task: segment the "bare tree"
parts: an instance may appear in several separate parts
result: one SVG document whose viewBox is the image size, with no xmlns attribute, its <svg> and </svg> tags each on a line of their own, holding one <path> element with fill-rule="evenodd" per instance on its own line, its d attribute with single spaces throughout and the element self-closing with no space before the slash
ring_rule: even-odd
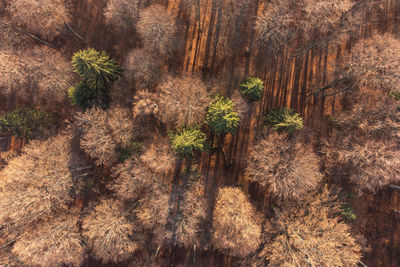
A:
<svg viewBox="0 0 400 267">
<path fill-rule="evenodd" d="M 213 221 L 212 242 L 217 249 L 226 253 L 232 256 L 244 257 L 253 252 L 258 248 L 261 240 L 261 227 L 259 224 L 259 216 L 251 204 L 248 198 L 240 188 L 225 187 L 220 189 L 219 190 L 213 216 Z"/>
<path fill-rule="evenodd" d="M 38 34 L 43 37 L 51 40 L 63 30 L 65 23 L 69 23 L 70 19 L 70 14 L 63 0 L 10 0 L 7 9 L 11 16 L 12 22 L 21 27 L 34 34 Z"/>
<path fill-rule="evenodd" d="M 8 96 L 20 90 L 24 92 L 27 90 L 23 87 L 27 87 L 29 80 L 27 71 L 21 58 L 14 54 L 8 53 L 4 51 L 0 51 L 0 74 L 2 78 L 0 81 L 0 90 L 1 88 L 0 94 Z"/>
<path fill-rule="evenodd" d="M 13 27 L 11 23 L 8 18 L 2 17 L 0 23 L 0 49 L 9 51 L 13 50 L 14 51 L 23 47 L 31 45 L 33 43 L 33 39 L 24 34 L 20 31 Z"/>
<path fill-rule="evenodd" d="M 54 101 L 57 103 L 63 103 L 67 98 L 67 92 L 69 87 L 71 87 L 74 81 L 74 76 L 71 64 L 64 57 L 61 53 L 46 46 L 37 46 L 33 48 L 25 50 L 21 55 L 24 58 L 27 70 L 29 74 L 34 87 L 37 87 L 38 91 L 38 96 L 34 96 L 34 99 L 38 98 L 46 103 L 50 103 Z"/>
<path fill-rule="evenodd" d="M 134 24 L 135 25 L 139 16 L 139 0 L 108 0 L 107 5 L 105 9 L 104 14 L 107 23 L 113 25 L 116 30 L 120 31 L 125 32 L 129 31 L 134 28 Z"/>
<path fill-rule="evenodd" d="M 273 224 L 274 229 L 277 235 L 271 243 L 267 243 L 263 252 L 264 256 L 269 262 L 269 266 L 357 266 L 361 256 L 361 249 L 354 239 L 351 235 L 349 226 L 339 221 L 339 218 L 332 215 L 337 212 L 331 193 L 325 189 L 324 193 L 309 197 L 305 202 L 291 206 L 286 206 L 278 213 L 274 219 Z"/>
<path fill-rule="evenodd" d="M 299 142 L 299 140 L 286 138 L 286 136 L 273 133 L 270 138 L 261 140 L 251 148 L 248 165 L 246 169 L 246 175 L 251 181 L 259 183 L 262 186 L 267 188 L 278 202 L 295 201 L 303 198 L 311 191 L 317 188 L 323 176 L 319 171 L 318 159 L 310 146 Z"/>
<path fill-rule="evenodd" d="M 236 112 L 238 113 L 239 117 L 241 122 L 245 121 L 245 119 L 250 111 L 251 109 L 251 105 L 243 96 L 239 91 L 235 91 L 235 92 L 231 98 L 232 101 L 235 105 Z"/>
<path fill-rule="evenodd" d="M 145 91 L 138 91 L 134 97 L 133 111 L 133 115 L 136 119 L 143 120 L 147 117 L 157 114 L 159 112 L 155 94 Z"/>
<path fill-rule="evenodd" d="M 144 48 L 151 52 L 156 53 L 163 55 L 168 54 L 174 43 L 173 42 L 176 31 L 175 19 L 166 8 L 160 5 L 153 5 L 140 12 L 140 18 L 137 24 L 137 30 L 143 40 L 144 44 Z"/>
<path fill-rule="evenodd" d="M 182 203 L 178 203 L 179 207 L 178 212 L 173 218 L 173 227 L 174 231 L 172 235 L 172 243 L 183 246 L 187 249 L 192 249 L 195 245 L 199 246 L 200 239 L 202 230 L 202 226 L 205 220 L 206 216 L 206 202 L 203 196 L 204 192 L 204 186 L 199 182 L 195 182 L 188 187 L 186 191 L 182 195 Z M 180 198 L 178 195 L 178 202 Z"/>
<path fill-rule="evenodd" d="M 144 49 L 135 49 L 129 52 L 124 62 L 123 68 L 124 70 L 123 75 L 126 80 L 137 89 L 142 89 L 153 88 L 157 85 L 161 78 L 161 66 L 159 60 Z"/>
<path fill-rule="evenodd" d="M 345 79 L 350 79 L 353 85 L 357 86 L 358 88 L 367 87 L 371 89 L 380 89 L 387 92 L 390 90 L 397 90 L 400 86 L 400 74 L 397 72 L 400 67 L 400 40 L 389 34 L 383 35 L 375 35 L 368 39 L 359 41 L 352 49 L 351 51 L 343 60 L 341 72 Z"/>
<path fill-rule="evenodd" d="M 157 102 L 159 111 L 155 116 L 169 127 L 192 126 L 200 123 L 204 120 L 206 112 L 206 108 L 210 102 L 210 98 L 206 86 L 198 77 L 185 76 L 175 78 L 169 77 L 162 82 L 158 88 L 158 95 Z"/>
<path fill-rule="evenodd" d="M 35 223 L 43 219 L 51 217 L 56 213 L 68 210 L 68 204 L 72 202 L 71 192 L 73 185 L 73 176 L 70 171 L 75 167 L 70 165 L 71 157 L 70 137 L 65 136 L 59 136 L 53 140 L 49 140 L 44 142 L 32 141 L 24 150 L 21 156 L 12 159 L 6 167 L 1 171 L 2 181 L 0 192 L 0 222 L 10 235 L 17 234 L 22 230 L 26 230 Z"/>
<path fill-rule="evenodd" d="M 141 162 L 151 170 L 156 173 L 163 174 L 167 174 L 172 171 L 175 166 L 177 160 L 170 146 L 169 140 L 165 139 L 161 140 L 157 140 L 151 139 L 146 142 L 144 146 L 144 152 L 140 158 Z"/>
<path fill-rule="evenodd" d="M 67 214 L 40 225 L 39 227 L 32 231 L 28 231 L 14 244 L 13 251 L 24 264 L 31 266 L 41 266 L 45 267 L 56 266 L 62 266 L 66 265 L 80 267 L 86 256 L 86 250 L 81 240 L 78 222 L 79 214 Z"/>
<path fill-rule="evenodd" d="M 113 175 L 115 179 L 112 185 L 110 185 L 110 189 L 116 192 L 116 195 L 120 198 L 127 201 L 136 200 L 145 196 L 145 194 L 149 192 L 152 187 L 152 184 L 156 182 L 157 177 L 151 171 L 136 160 L 131 158 L 116 166 L 113 170 Z M 157 158 L 153 158 L 153 161 L 157 161 Z"/>
<path fill-rule="evenodd" d="M 105 264 L 111 262 L 116 263 L 124 261 L 132 257 L 134 252 L 138 249 L 138 245 L 134 239 L 134 233 L 133 224 L 127 219 L 128 215 L 122 202 L 115 200 L 107 199 L 109 200 L 102 200 L 90 214 L 84 218 L 82 226 L 84 237 L 95 258 L 100 260 Z"/>
<path fill-rule="evenodd" d="M 134 130 L 133 121 L 130 117 L 128 111 L 118 107 L 113 107 L 107 112 L 98 108 L 93 108 L 77 115 L 77 123 L 82 129 L 82 137 L 80 141 L 80 144 L 82 148 L 88 155 L 96 160 L 96 164 L 101 165 L 103 164 L 109 166 L 116 162 L 118 158 L 117 149 L 120 146 L 124 147 L 129 144 L 134 136 Z"/>
</svg>

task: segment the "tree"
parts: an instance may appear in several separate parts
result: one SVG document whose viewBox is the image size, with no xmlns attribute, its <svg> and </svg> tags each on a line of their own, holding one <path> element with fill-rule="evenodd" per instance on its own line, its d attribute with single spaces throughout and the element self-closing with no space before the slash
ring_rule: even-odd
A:
<svg viewBox="0 0 400 267">
<path fill-rule="evenodd" d="M 99 52 L 91 48 L 87 48 L 89 49 L 79 51 L 74 54 L 72 58 L 72 63 L 75 70 L 87 83 L 90 87 L 98 89 L 103 89 L 107 87 L 114 81 L 118 79 L 120 75 L 120 68 L 114 59 L 110 59 L 108 54 L 105 51 Z"/>
<path fill-rule="evenodd" d="M 185 76 L 176 78 L 168 77 L 158 86 L 158 98 L 156 99 L 158 107 L 158 113 L 154 115 L 169 127 L 173 126 L 177 127 L 186 126 L 193 126 L 203 121 L 206 111 L 206 107 L 209 102 L 209 94 L 205 85 L 198 77 Z"/>
<path fill-rule="evenodd" d="M 264 122 L 268 127 L 272 127 L 279 132 L 284 131 L 285 131 L 291 134 L 303 128 L 303 120 L 300 114 L 294 112 L 290 109 L 282 108 L 278 108 L 278 109 L 267 112 L 264 118 Z"/>
<path fill-rule="evenodd" d="M 82 137 L 80 141 L 80 146 L 88 155 L 96 160 L 96 164 L 110 166 L 118 160 L 117 149 L 127 147 L 134 138 L 134 127 L 132 119 L 129 115 L 129 111 L 118 107 L 113 107 L 107 112 L 97 108 L 93 108 L 83 113 L 79 113 L 77 117 L 77 125 L 81 127 L 82 131 Z"/>
<path fill-rule="evenodd" d="M 133 253 L 138 249 L 138 245 L 134 239 L 134 228 L 132 223 L 127 219 L 128 215 L 122 202 L 115 200 L 110 199 L 106 200 L 102 200 L 89 215 L 84 218 L 82 226 L 83 231 L 83 235 L 95 259 L 101 260 L 105 264 L 110 262 L 117 263 L 124 261 L 132 257 Z"/>
<path fill-rule="evenodd" d="M 133 115 L 136 119 L 143 120 L 143 119 L 152 115 L 158 114 L 159 111 L 158 106 L 156 102 L 156 96 L 152 93 L 145 91 L 138 91 L 134 97 L 133 110 Z"/>
<path fill-rule="evenodd" d="M 155 4 L 151 6 L 144 10 L 140 14 L 140 18 L 137 24 L 137 30 L 143 41 L 144 45 L 143 47 L 151 52 L 158 54 L 164 55 L 168 54 L 171 48 L 174 44 L 173 40 L 176 32 L 177 31 L 174 18 L 166 8 L 160 5 Z"/>
<path fill-rule="evenodd" d="M 13 111 L 5 114 L 4 116 L 0 117 L 0 133 L 10 133 L 20 139 L 28 140 L 43 135 L 52 122 L 52 118 L 50 114 L 45 111 L 41 109 L 27 108 Z"/>
<path fill-rule="evenodd" d="M 206 218 L 206 202 L 204 196 L 204 187 L 200 181 L 190 182 L 187 189 L 178 196 L 178 201 L 180 201 L 180 195 L 182 198 L 182 203 L 178 202 L 178 207 L 179 207 L 177 214 L 173 218 L 173 227 L 174 231 L 172 237 L 173 243 L 184 247 L 187 249 L 192 249 L 195 245 L 198 246 L 200 242 L 200 235 L 202 232 L 202 226 Z"/>
<path fill-rule="evenodd" d="M 25 67 L 23 60 L 17 55 L 9 53 L 4 51 L 0 51 L 0 74 L 2 78 L 0 81 L 0 94 L 7 96 L 17 92 L 21 89 L 28 86 L 29 78 L 28 74 Z"/>
<path fill-rule="evenodd" d="M 289 139 L 275 133 L 270 138 L 266 138 L 261 140 L 251 148 L 249 158 L 246 169 L 246 177 L 250 180 L 258 183 L 269 190 L 274 198 L 279 202 L 297 201 L 307 196 L 309 192 L 317 188 L 323 177 L 319 170 L 318 158 L 312 150 L 311 146 L 303 144 L 295 139 Z"/>
<path fill-rule="evenodd" d="M 231 99 L 234 104 L 235 108 L 235 110 L 238 114 L 238 116 L 241 122 L 243 123 L 251 109 L 251 104 L 243 95 L 243 94 L 237 91 L 235 91 L 232 96 Z"/>
<path fill-rule="evenodd" d="M 173 152 L 171 148 L 169 140 L 165 139 L 157 139 L 157 141 L 153 139 L 148 140 L 144 145 L 145 149 L 144 153 L 140 156 L 140 160 L 142 164 L 149 168 L 152 172 L 164 175 L 172 171 L 176 164 L 176 157 Z"/>
<path fill-rule="evenodd" d="M 50 48 L 46 46 L 36 46 L 32 48 L 25 50 L 22 55 L 24 59 L 31 81 L 33 81 L 33 85 L 38 88 L 38 97 L 33 96 L 33 99 L 36 103 L 35 99 L 38 98 L 46 103 L 56 102 L 57 103 L 63 103 L 67 98 L 67 90 L 72 84 L 75 78 L 70 64 L 59 51 Z"/>
<path fill-rule="evenodd" d="M 66 265 L 80 267 L 85 258 L 86 250 L 84 245 L 81 240 L 81 236 L 79 230 L 78 220 L 79 216 L 78 214 L 68 214 L 43 224 L 33 231 L 27 231 L 14 245 L 12 252 L 16 254 L 23 263 L 30 266 L 41 266 L 45 267 L 50 266 L 62 266 Z"/>
<path fill-rule="evenodd" d="M 259 216 L 251 204 L 247 196 L 239 188 L 227 187 L 219 189 L 213 216 L 212 243 L 219 250 L 225 252 L 229 255 L 237 257 L 245 257 L 257 249 L 261 241 L 261 227 L 259 224 Z"/>
<path fill-rule="evenodd" d="M 139 0 L 108 0 L 107 5 L 104 12 L 104 15 L 106 19 L 106 23 L 113 25 L 116 30 L 123 32 L 129 32 L 133 28 L 136 23 L 139 16 Z"/>
<path fill-rule="evenodd" d="M 124 77 L 130 84 L 135 86 L 135 88 L 141 88 L 145 89 L 149 88 L 153 88 L 157 85 L 160 80 L 162 75 L 160 75 L 161 71 L 161 66 L 159 60 L 147 51 L 144 49 L 135 49 L 129 52 L 124 62 L 123 69 L 124 69 L 123 74 Z"/>
<path fill-rule="evenodd" d="M 71 172 L 76 166 L 72 164 L 72 157 L 70 141 L 70 137 L 66 136 L 58 136 L 57 138 L 48 140 L 43 142 L 33 141 L 25 147 L 21 155 L 12 159 L 6 167 L 1 172 L 2 181 L 0 192 L 0 224 L 7 225 L 6 232 L 10 235 L 17 235 L 22 231 L 29 231 L 30 227 L 39 221 L 48 219 L 56 214 L 64 212 L 68 210 L 68 206 L 72 201 L 72 193 L 74 177 Z"/>
<path fill-rule="evenodd" d="M 241 93 L 242 92 L 244 96 L 248 98 L 251 102 L 258 101 L 262 97 L 262 93 L 264 89 L 264 83 L 261 79 L 253 77 L 250 77 L 246 79 L 240 84 Z"/>
<path fill-rule="evenodd" d="M 158 179 L 152 171 L 137 160 L 130 158 L 113 168 L 113 172 L 114 182 L 108 187 L 114 191 L 119 198 L 125 201 L 137 200 L 145 196 L 151 189 L 154 182 Z"/>
<path fill-rule="evenodd" d="M 339 220 L 334 214 L 338 214 L 338 209 L 329 191 L 325 189 L 325 191 L 320 195 L 308 197 L 306 201 L 291 207 L 284 207 L 276 216 L 273 222 L 273 226 L 277 234 L 273 241 L 265 246 L 263 253 L 271 266 L 356 266 L 361 257 L 361 248 L 350 234 L 350 227 Z"/>
<path fill-rule="evenodd" d="M 214 133 L 218 135 L 225 135 L 228 133 L 234 134 L 238 128 L 240 120 L 236 111 L 235 113 L 235 106 L 233 102 L 229 99 L 222 97 L 224 96 L 217 95 L 211 102 L 206 115 L 206 122 Z"/>
<path fill-rule="evenodd" d="M 358 88 L 367 87 L 371 89 L 376 89 L 385 91 L 387 93 L 391 90 L 397 90 L 400 86 L 400 77 L 398 74 L 398 70 L 400 67 L 400 59 L 399 55 L 400 51 L 400 40 L 390 34 L 380 35 L 377 34 L 368 39 L 359 41 L 351 50 L 351 51 L 343 60 L 340 71 L 343 77 L 343 79 L 351 81 L 351 85 Z"/>
<path fill-rule="evenodd" d="M 96 95 L 96 90 L 92 88 L 88 85 L 86 81 L 81 81 L 76 85 L 69 88 L 68 93 L 70 100 L 72 105 L 81 107 L 81 108 L 85 109 L 90 108 L 95 104 Z"/>
<path fill-rule="evenodd" d="M 38 34 L 43 37 L 48 39 L 52 39 L 62 31 L 65 26 L 65 23 L 69 23 L 71 19 L 67 8 L 63 0 L 10 0 L 6 10 L 10 13 L 12 22 L 19 26 L 20 26 L 34 34 Z"/>
<path fill-rule="evenodd" d="M 172 147 L 175 151 L 178 154 L 182 157 L 187 158 L 193 158 L 195 151 L 204 151 L 205 149 L 206 135 L 197 127 L 192 128 L 184 128 L 176 133 L 171 133 L 170 136 Z"/>
</svg>

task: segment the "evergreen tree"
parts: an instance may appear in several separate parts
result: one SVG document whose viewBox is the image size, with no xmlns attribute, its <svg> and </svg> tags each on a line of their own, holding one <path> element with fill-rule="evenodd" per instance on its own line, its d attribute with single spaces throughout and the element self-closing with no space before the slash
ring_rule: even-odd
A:
<svg viewBox="0 0 400 267">
<path fill-rule="evenodd" d="M 42 134 L 44 129 L 50 126 L 52 119 L 50 114 L 45 111 L 41 109 L 26 108 L 17 110 L 7 113 L 2 117 L 0 117 L 0 132 L 5 133 L 10 133 L 14 135 L 18 138 L 27 140 L 32 139 L 36 136 Z"/>
<path fill-rule="evenodd" d="M 300 114 L 296 113 L 290 109 L 282 108 L 278 108 L 278 109 L 270 111 L 265 115 L 264 120 L 265 124 L 269 127 L 271 127 L 278 131 L 285 131 L 291 133 L 292 133 L 303 128 L 303 120 Z"/>
<path fill-rule="evenodd" d="M 184 128 L 179 132 L 175 133 L 171 133 L 170 136 L 172 144 L 172 148 L 181 156 L 185 158 L 193 158 L 195 151 L 202 151 L 205 149 L 206 135 L 197 127 L 193 128 Z"/>
<path fill-rule="evenodd" d="M 254 77 L 249 77 L 240 84 L 240 89 L 243 95 L 248 98 L 252 102 L 260 100 L 264 87 L 264 83 L 261 79 Z"/>
<path fill-rule="evenodd" d="M 95 101 L 96 97 L 96 90 L 87 85 L 86 81 L 82 81 L 75 86 L 70 88 L 68 92 L 71 102 L 72 105 L 78 106 L 84 108 L 84 109 L 92 107 Z"/>
<path fill-rule="evenodd" d="M 89 48 L 75 53 L 72 58 L 72 63 L 76 71 L 88 84 L 91 87 L 99 89 L 104 88 L 110 85 L 111 83 L 119 78 L 121 70 L 117 63 L 114 59 L 110 59 L 108 54 L 105 51 L 99 52 L 91 48 Z"/>
<path fill-rule="evenodd" d="M 219 95 L 217 95 L 213 100 L 210 105 L 208 111 L 206 115 L 206 122 L 212 130 L 218 135 L 225 135 L 228 133 L 234 134 L 239 126 L 240 120 L 238 114 L 235 110 L 235 106 L 233 102 L 229 99 Z"/>
</svg>

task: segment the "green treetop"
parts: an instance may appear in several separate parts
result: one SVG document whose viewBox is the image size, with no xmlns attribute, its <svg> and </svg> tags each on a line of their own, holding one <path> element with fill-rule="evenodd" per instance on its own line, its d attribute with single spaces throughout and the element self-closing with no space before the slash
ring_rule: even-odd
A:
<svg viewBox="0 0 400 267">
<path fill-rule="evenodd" d="M 14 135 L 20 139 L 31 139 L 38 135 L 42 134 L 45 129 L 51 125 L 52 119 L 49 113 L 45 112 L 44 110 L 31 108 L 26 108 L 13 111 L 5 114 L 4 116 L 0 117 L 0 133 L 10 133 Z"/>
<path fill-rule="evenodd" d="M 290 109 L 282 108 L 278 108 L 280 109 L 273 110 L 267 113 L 264 119 L 265 124 L 269 127 L 273 127 L 275 130 L 280 131 L 285 131 L 291 133 L 292 133 L 303 128 L 303 120 L 300 114 L 296 113 Z"/>
<path fill-rule="evenodd" d="M 194 128 L 184 128 L 180 131 L 176 133 L 171 133 L 170 136 L 173 150 L 182 157 L 187 158 L 193 158 L 195 151 L 204 151 L 205 147 L 206 138 L 205 134 L 198 128 L 196 127 Z"/>
<path fill-rule="evenodd" d="M 206 116 L 206 122 L 212 130 L 218 135 L 224 135 L 228 133 L 234 134 L 239 126 L 240 120 L 238 114 L 235 110 L 234 103 L 229 99 L 219 95 L 214 98 L 209 107 Z"/>
<path fill-rule="evenodd" d="M 119 78 L 121 70 L 117 63 L 114 59 L 110 59 L 108 54 L 105 51 L 99 52 L 91 48 L 87 48 L 89 49 L 79 51 L 74 54 L 72 58 L 72 63 L 74 67 L 76 72 L 87 82 L 89 86 L 96 88 L 103 88 L 109 86 L 111 83 Z"/>
<path fill-rule="evenodd" d="M 243 95 L 248 98 L 252 102 L 260 100 L 264 87 L 264 83 L 261 79 L 254 77 L 249 77 L 240 84 L 240 89 Z"/>
</svg>

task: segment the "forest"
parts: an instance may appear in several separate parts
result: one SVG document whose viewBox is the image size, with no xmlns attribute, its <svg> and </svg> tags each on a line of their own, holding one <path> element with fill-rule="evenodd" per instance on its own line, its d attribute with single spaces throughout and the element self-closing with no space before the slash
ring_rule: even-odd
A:
<svg viewBox="0 0 400 267">
<path fill-rule="evenodd" d="M 400 266 L 400 0 L 0 0 L 0 266 L 70 266 L 175 267 L 344 266 Z"/>
</svg>

